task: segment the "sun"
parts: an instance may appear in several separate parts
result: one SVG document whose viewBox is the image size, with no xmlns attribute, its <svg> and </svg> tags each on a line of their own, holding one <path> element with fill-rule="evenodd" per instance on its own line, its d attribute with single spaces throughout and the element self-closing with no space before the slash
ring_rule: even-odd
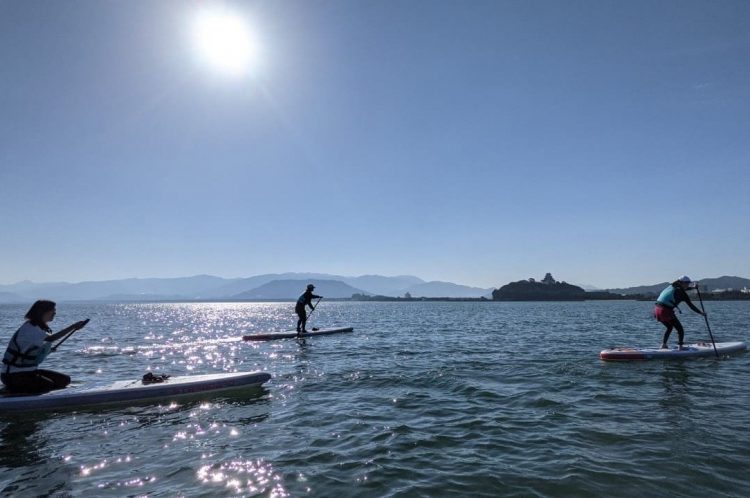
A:
<svg viewBox="0 0 750 498">
<path fill-rule="evenodd" d="M 258 44 L 254 37 L 247 20 L 242 16 L 228 10 L 216 8 L 197 12 L 193 21 L 192 30 L 192 38 L 197 53 L 204 63 L 218 71 L 226 74 L 238 76 L 246 75 L 255 68 L 258 62 Z"/>
</svg>

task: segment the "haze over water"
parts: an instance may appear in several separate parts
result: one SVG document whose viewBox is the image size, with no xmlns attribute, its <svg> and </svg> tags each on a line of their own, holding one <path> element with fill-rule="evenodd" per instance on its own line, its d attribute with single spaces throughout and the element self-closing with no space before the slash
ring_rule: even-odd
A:
<svg viewBox="0 0 750 498">
<path fill-rule="evenodd" d="M 743 469 L 750 467 L 750 437 L 745 429 L 750 390 L 746 381 L 750 369 L 747 355 L 679 362 L 602 363 L 598 351 L 613 345 L 658 345 L 662 328 L 650 318 L 651 303 L 630 301 L 561 303 L 325 303 L 314 315 L 312 326 L 354 325 L 354 334 L 247 344 L 238 339 L 243 333 L 289 329 L 293 318 L 290 303 L 62 304 L 55 324 L 57 328 L 85 316 L 93 322 L 48 359 L 44 366 L 70 372 L 75 382 L 106 383 L 113 380 L 140 377 L 146 370 L 178 374 L 262 369 L 274 375 L 265 388 L 203 402 L 20 416 L 0 415 L 0 493 L 15 496 L 70 493 L 74 496 L 303 496 L 733 496 L 748 496 L 750 485 Z M 747 340 L 750 302 L 707 302 L 713 329 L 719 340 Z M 1 336 L 8 338 L 20 323 L 26 306 L 4 305 L 0 307 Z M 706 337 L 705 327 L 700 317 L 683 314 L 689 340 Z"/>
</svg>

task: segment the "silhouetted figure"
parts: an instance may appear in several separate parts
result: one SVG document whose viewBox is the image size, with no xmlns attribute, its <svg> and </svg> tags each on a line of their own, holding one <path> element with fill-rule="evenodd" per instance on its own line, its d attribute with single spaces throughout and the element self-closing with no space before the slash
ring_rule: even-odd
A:
<svg viewBox="0 0 750 498">
<path fill-rule="evenodd" d="M 296 329 L 298 333 L 307 333 L 306 328 L 307 317 L 306 306 L 310 307 L 311 311 L 315 309 L 312 303 L 312 299 L 319 299 L 323 296 L 314 295 L 312 291 L 316 287 L 312 284 L 308 284 L 306 290 L 298 299 L 296 304 L 295 311 L 299 318 L 298 320 Z"/>
</svg>

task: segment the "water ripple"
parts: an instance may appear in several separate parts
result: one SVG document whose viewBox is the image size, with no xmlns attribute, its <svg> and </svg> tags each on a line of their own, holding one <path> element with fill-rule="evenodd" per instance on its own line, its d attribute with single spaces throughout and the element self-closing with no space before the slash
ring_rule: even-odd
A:
<svg viewBox="0 0 750 498">
<path fill-rule="evenodd" d="M 662 331 L 652 320 L 648 303 L 614 302 L 606 303 L 328 303 L 315 314 L 316 325 L 353 325 L 354 334 L 250 344 L 239 340 L 243 334 L 289 329 L 295 322 L 289 303 L 60 304 L 58 321 L 62 325 L 90 315 L 93 322 L 44 364 L 71 373 L 77 384 L 140 377 L 146 370 L 179 374 L 265 369 L 274 375 L 264 390 L 199 402 L 0 418 L 0 491 L 3 495 L 166 496 L 431 496 L 749 496 L 750 488 L 744 471 L 750 463 L 750 438 L 746 430 L 748 355 L 680 362 L 601 363 L 597 351 L 613 345 L 656 344 Z M 746 340 L 750 303 L 708 303 L 716 334 L 728 340 Z M 0 324 L 9 336 L 18 325 L 25 307 L 4 305 L 0 307 Z M 682 315 L 691 340 L 705 337 L 704 325 L 697 316 Z"/>
</svg>

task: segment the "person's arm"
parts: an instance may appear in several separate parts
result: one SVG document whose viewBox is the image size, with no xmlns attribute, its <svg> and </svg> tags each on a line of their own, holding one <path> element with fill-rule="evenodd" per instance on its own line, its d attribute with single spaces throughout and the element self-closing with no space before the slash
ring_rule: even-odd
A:
<svg viewBox="0 0 750 498">
<path fill-rule="evenodd" d="M 685 291 L 681 289 L 681 297 L 684 302 L 688 305 L 688 307 L 696 313 L 703 315 L 704 313 L 698 308 L 693 304 L 686 291 Z"/>
<path fill-rule="evenodd" d="M 69 333 L 75 328 L 72 325 L 56 333 L 48 335 L 45 339 L 46 342 L 52 342 L 57 340 L 63 337 Z"/>
<path fill-rule="evenodd" d="M 316 307 L 312 304 L 312 300 L 315 298 L 319 298 L 322 296 L 313 295 L 315 294 L 310 293 L 309 296 L 307 303 L 311 310 L 314 310 L 315 308 Z"/>
<path fill-rule="evenodd" d="M 63 337 L 72 331 L 80 329 L 84 327 L 88 322 L 88 320 L 84 320 L 75 323 L 56 333 L 49 335 L 45 338 L 45 341 L 50 342 L 55 341 Z"/>
</svg>

